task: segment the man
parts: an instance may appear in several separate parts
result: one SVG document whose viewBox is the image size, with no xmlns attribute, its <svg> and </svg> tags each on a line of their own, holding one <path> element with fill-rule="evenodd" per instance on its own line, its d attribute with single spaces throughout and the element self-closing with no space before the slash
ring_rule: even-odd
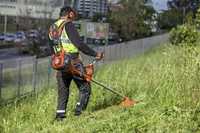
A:
<svg viewBox="0 0 200 133">
<path fill-rule="evenodd" d="M 79 56 L 79 50 L 85 54 L 89 55 L 90 56 L 96 57 L 97 61 L 103 58 L 103 53 L 101 52 L 96 52 L 89 47 L 85 44 L 81 42 L 80 37 L 73 23 L 71 22 L 75 19 L 76 15 L 76 12 L 70 7 L 64 6 L 66 7 L 61 8 L 60 13 L 60 18 L 54 23 L 57 27 L 61 27 L 64 21 L 65 22 L 61 32 L 60 40 L 61 40 L 62 47 L 69 55 L 70 53 L 71 60 L 76 63 L 74 64 L 77 70 L 83 70 L 83 63 L 80 61 Z M 79 99 L 76 105 L 75 112 L 76 116 L 80 115 L 82 111 L 86 109 L 89 99 L 91 92 L 91 90 L 90 83 L 83 79 L 78 77 L 76 77 L 69 72 L 65 71 L 57 71 L 57 75 L 58 95 L 58 101 L 56 114 L 56 118 L 57 120 L 61 120 L 65 118 L 67 116 L 65 116 L 67 105 L 69 94 L 69 89 L 71 81 L 74 80 L 79 90 Z M 50 45 L 54 45 L 52 40 L 50 36 Z"/>
</svg>

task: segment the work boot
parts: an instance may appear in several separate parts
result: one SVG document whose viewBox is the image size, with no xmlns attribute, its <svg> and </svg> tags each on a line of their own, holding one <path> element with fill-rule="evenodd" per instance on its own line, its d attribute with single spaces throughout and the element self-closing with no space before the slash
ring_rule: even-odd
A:
<svg viewBox="0 0 200 133">
<path fill-rule="evenodd" d="M 81 107 L 80 103 L 77 103 L 74 115 L 77 116 L 81 115 L 82 111 L 82 107 Z"/>
<path fill-rule="evenodd" d="M 90 95 L 87 95 L 87 97 L 84 102 L 82 109 L 84 112 L 86 109 L 89 101 Z"/>
<path fill-rule="evenodd" d="M 58 121 L 62 121 L 67 117 L 63 114 L 56 114 L 55 120 Z"/>
</svg>

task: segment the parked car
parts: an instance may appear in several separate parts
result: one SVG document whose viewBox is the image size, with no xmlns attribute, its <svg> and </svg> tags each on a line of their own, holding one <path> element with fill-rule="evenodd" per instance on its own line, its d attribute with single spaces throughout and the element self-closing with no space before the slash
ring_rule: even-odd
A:
<svg viewBox="0 0 200 133">
<path fill-rule="evenodd" d="M 20 36 L 25 36 L 25 32 L 21 31 L 19 31 L 15 33 L 17 35 L 15 36 L 22 37 Z"/>
<path fill-rule="evenodd" d="M 16 35 L 12 33 L 6 33 L 4 39 L 4 41 L 8 42 L 12 42 L 16 39 Z"/>
<path fill-rule="evenodd" d="M 25 33 L 22 31 L 18 31 L 17 33 L 16 31 L 16 35 L 15 33 L 16 37 L 14 41 L 16 43 L 24 41 L 26 38 Z"/>
<path fill-rule="evenodd" d="M 39 32 L 36 30 L 29 30 L 27 36 L 31 38 L 37 38 L 39 36 Z"/>
<path fill-rule="evenodd" d="M 0 33 L 0 41 L 3 41 L 5 38 L 5 34 L 4 33 Z"/>
<path fill-rule="evenodd" d="M 122 38 L 121 39 L 117 33 L 109 33 L 108 39 L 108 43 L 111 44 L 121 43 L 123 41 Z"/>
<path fill-rule="evenodd" d="M 95 45 L 105 45 L 106 44 L 106 40 L 104 39 L 95 39 L 94 42 Z"/>
</svg>

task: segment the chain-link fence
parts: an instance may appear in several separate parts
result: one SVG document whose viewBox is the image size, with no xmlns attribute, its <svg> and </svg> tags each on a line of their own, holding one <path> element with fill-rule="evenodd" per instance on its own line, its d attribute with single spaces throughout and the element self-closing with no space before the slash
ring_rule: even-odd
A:
<svg viewBox="0 0 200 133">
<path fill-rule="evenodd" d="M 3 104 L 14 101 L 15 99 L 19 99 L 23 97 L 28 95 L 35 94 L 41 91 L 42 89 L 49 88 L 49 86 L 55 85 L 55 71 L 51 69 L 50 62 L 50 58 L 47 58 L 37 59 L 34 57 L 30 57 L 26 58 L 12 60 L 0 61 L 0 103 Z M 139 54 L 141 54 L 157 45 L 162 44 L 163 44 L 168 41 L 168 34 L 163 34 L 165 35 L 161 35 L 132 41 L 119 44 L 111 45 L 100 47 L 98 47 L 94 48 L 98 51 L 104 51 L 105 55 L 105 58 L 100 63 L 96 64 L 99 65 L 113 61 L 123 59 L 130 58 Z M 83 55 L 82 57 L 84 62 L 86 63 L 91 59 L 87 56 Z"/>
<path fill-rule="evenodd" d="M 41 89 L 46 88 L 50 85 L 50 81 L 53 76 L 53 72 L 50 67 L 48 58 L 42 59 L 37 59 L 34 57 L 31 57 L 27 58 L 12 60 L 8 60 L 0 63 L 0 102 L 1 104 L 11 102 L 15 99 L 18 99 L 24 96 L 26 96 L 30 94 L 33 94 L 40 91 Z"/>
</svg>

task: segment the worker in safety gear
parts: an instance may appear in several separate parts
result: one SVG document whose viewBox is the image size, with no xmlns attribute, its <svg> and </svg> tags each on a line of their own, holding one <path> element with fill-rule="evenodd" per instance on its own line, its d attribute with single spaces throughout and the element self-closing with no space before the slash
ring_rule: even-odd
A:
<svg viewBox="0 0 200 133">
<path fill-rule="evenodd" d="M 79 58 L 79 51 L 80 51 L 87 55 L 91 56 L 96 57 L 97 61 L 103 58 L 103 53 L 101 52 L 96 52 L 81 41 L 79 34 L 76 29 L 73 23 L 72 22 L 75 18 L 77 15 L 76 11 L 74 10 L 70 7 L 65 6 L 61 8 L 60 12 L 60 16 L 59 18 L 54 24 L 58 27 L 65 22 L 64 27 L 62 31 L 60 39 L 61 41 L 62 47 L 70 56 L 71 60 L 75 62 L 74 64 L 75 68 L 79 70 L 79 71 L 84 70 L 83 64 L 81 60 Z M 91 92 L 91 88 L 90 83 L 85 80 L 81 78 L 76 77 L 69 72 L 65 71 L 57 71 L 57 74 L 56 79 L 57 77 L 58 93 L 57 103 L 56 118 L 58 120 L 62 120 L 67 117 L 66 116 L 66 112 L 69 95 L 69 89 L 71 81 L 74 80 L 74 81 L 77 86 L 79 90 L 79 98 L 75 108 L 75 114 L 76 116 L 80 115 L 82 111 L 86 109 L 90 96 Z M 51 46 L 53 42 L 50 36 L 49 38 L 50 46 Z M 53 52 L 56 49 L 52 49 Z"/>
</svg>

